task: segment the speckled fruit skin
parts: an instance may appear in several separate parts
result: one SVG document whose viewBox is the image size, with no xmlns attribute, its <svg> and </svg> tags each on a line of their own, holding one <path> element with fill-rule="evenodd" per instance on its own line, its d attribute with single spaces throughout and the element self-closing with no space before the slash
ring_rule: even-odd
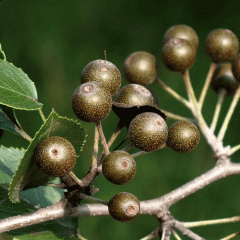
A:
<svg viewBox="0 0 240 240">
<path fill-rule="evenodd" d="M 91 81 L 99 82 L 110 92 L 112 96 L 117 92 L 121 85 L 121 81 L 122 81 L 120 72 L 118 68 L 112 63 L 108 61 L 99 59 L 91 62 L 86 65 L 83 70 L 81 76 L 81 83 L 85 83 Z"/>
<path fill-rule="evenodd" d="M 193 123 L 185 121 L 178 121 L 171 126 L 168 133 L 167 144 L 167 146 L 171 148 L 175 151 L 181 153 L 186 153 L 193 150 L 198 144 L 200 139 L 200 134 L 198 129 Z"/>
<path fill-rule="evenodd" d="M 65 175 L 71 171 L 74 166 L 76 162 L 76 152 L 74 148 L 71 143 L 67 140 L 61 137 L 56 136 L 52 136 L 45 139 L 38 145 L 35 151 L 35 153 L 34 158 L 39 168 L 46 174 L 53 177 L 61 177 Z"/>
<path fill-rule="evenodd" d="M 168 134 L 168 128 L 166 123 L 164 119 L 159 115 L 155 113 L 151 112 L 145 112 L 136 116 L 130 123 L 128 131 L 130 139 L 133 145 L 137 148 L 147 152 L 154 151 L 160 148 L 166 141 Z"/>
<path fill-rule="evenodd" d="M 240 83 L 240 53 L 238 54 L 234 57 L 234 58 L 232 62 L 232 71 L 234 76 L 239 83 Z"/>
<path fill-rule="evenodd" d="M 228 62 L 224 63 L 220 63 L 218 64 L 211 81 L 211 85 L 215 92 L 219 93 L 222 89 L 225 89 L 226 91 L 226 95 L 230 95 L 234 94 L 236 90 L 239 85 L 238 81 L 237 81 L 233 75 L 232 70 L 232 64 Z"/>
<path fill-rule="evenodd" d="M 139 201 L 133 194 L 126 192 L 121 192 L 117 194 L 109 201 L 108 208 L 110 215 L 115 219 L 119 221 L 125 222 L 133 220 L 138 214 L 140 210 L 140 205 Z"/>
<path fill-rule="evenodd" d="M 197 50 L 199 42 L 198 36 L 194 30 L 194 29 L 189 26 L 185 25 L 176 25 L 171 27 L 166 31 L 166 32 L 163 38 L 163 42 L 164 44 L 168 42 L 171 39 L 176 38 L 185 39 L 189 41 L 194 45 Z"/>
<path fill-rule="evenodd" d="M 148 89 L 141 85 L 137 84 L 128 84 L 120 89 L 116 95 L 115 100 L 116 102 L 125 104 L 133 106 L 153 105 L 154 101 L 153 97 L 151 93 Z"/>
<path fill-rule="evenodd" d="M 173 71 L 179 72 L 183 72 L 190 68 L 194 63 L 196 56 L 196 49 L 194 45 L 190 43 L 191 42 L 185 39 L 175 38 L 174 39 L 170 39 L 166 44 L 164 44 L 162 51 L 162 60 L 166 67 Z"/>
<path fill-rule="evenodd" d="M 157 72 L 158 70 L 156 58 L 151 54 L 147 52 L 143 51 L 138 51 L 140 52 L 135 52 L 128 56 L 125 61 L 123 66 L 124 72 L 126 78 L 130 83 L 134 83 L 142 85 L 148 85 L 154 82 L 157 76 Z"/>
<path fill-rule="evenodd" d="M 110 93 L 103 87 L 101 83 L 95 82 L 86 82 L 88 83 L 81 84 L 75 91 L 72 97 L 72 104 L 73 110 L 77 117 L 82 120 L 88 122 L 97 122 L 102 120 L 106 117 L 107 117 L 111 110 L 112 103 L 112 99 Z"/>
<path fill-rule="evenodd" d="M 136 172 L 136 163 L 133 157 L 128 153 L 124 151 L 118 150 L 117 151 L 111 152 L 103 163 L 102 166 L 102 172 L 106 179 L 111 182 L 115 184 L 120 185 L 124 184 L 130 181 L 134 176 Z"/>
<path fill-rule="evenodd" d="M 205 45 L 205 49 L 208 54 L 209 54 L 213 61 L 217 63 L 220 62 L 230 61 L 238 52 L 239 46 L 239 42 L 236 36 L 231 30 L 227 29 L 216 29 L 209 33 L 206 40 Z"/>
</svg>

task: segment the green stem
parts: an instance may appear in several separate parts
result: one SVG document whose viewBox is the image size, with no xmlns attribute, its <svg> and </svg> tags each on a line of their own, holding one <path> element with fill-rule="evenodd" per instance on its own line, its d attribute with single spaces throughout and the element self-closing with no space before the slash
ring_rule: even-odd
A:
<svg viewBox="0 0 240 240">
<path fill-rule="evenodd" d="M 38 111 L 44 123 L 46 120 L 46 119 L 43 113 L 42 109 L 38 109 Z"/>
<path fill-rule="evenodd" d="M 217 137 L 219 141 L 222 141 L 224 137 L 227 130 L 228 126 L 229 123 L 236 106 L 240 96 L 240 84 L 238 88 L 236 91 L 231 104 L 226 116 L 223 123 L 218 135 L 218 137 Z"/>
<path fill-rule="evenodd" d="M 0 52 L 2 53 L 4 60 L 5 62 L 6 60 L 6 56 L 3 50 L 2 49 L 2 45 L 0 43 Z"/>
<path fill-rule="evenodd" d="M 206 79 L 203 89 L 201 93 L 199 101 L 199 105 L 200 111 L 201 111 L 204 101 L 205 98 L 212 78 L 217 65 L 215 65 L 217 64 L 213 62 L 211 65 L 207 76 Z"/>
</svg>

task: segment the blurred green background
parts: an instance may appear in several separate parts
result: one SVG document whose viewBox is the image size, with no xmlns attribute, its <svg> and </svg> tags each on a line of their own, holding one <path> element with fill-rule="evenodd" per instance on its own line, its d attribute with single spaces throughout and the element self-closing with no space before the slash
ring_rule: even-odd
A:
<svg viewBox="0 0 240 240">
<path fill-rule="evenodd" d="M 59 115 L 75 119 L 71 105 L 71 97 L 73 92 L 80 83 L 81 72 L 85 65 L 94 59 L 104 59 L 104 50 L 107 50 L 107 59 L 115 64 L 122 72 L 122 66 L 126 57 L 135 51 L 147 51 L 155 55 L 159 63 L 159 75 L 163 81 L 185 97 L 187 97 L 180 74 L 171 72 L 162 64 L 161 59 L 162 38 L 166 30 L 173 25 L 186 24 L 194 28 L 200 39 L 196 62 L 190 71 L 192 82 L 198 97 L 205 80 L 211 61 L 204 50 L 204 41 L 209 32 L 217 28 L 227 28 L 231 30 L 240 38 L 240 14 L 238 1 L 193 1 L 189 0 L 175 1 L 154 1 L 124 0 L 120 1 L 108 0 L 85 1 L 81 0 L 37 0 L 1 0 L 0 5 L 0 42 L 9 62 L 23 69 L 35 83 L 38 92 L 39 102 L 44 103 L 43 112 L 47 117 L 53 107 Z M 137 173 L 132 181 L 123 186 L 116 186 L 108 182 L 101 176 L 96 180 L 96 185 L 101 191 L 94 196 L 107 200 L 120 191 L 129 191 L 142 200 L 158 197 L 180 186 L 214 166 L 213 154 L 202 136 L 199 147 L 189 154 L 178 154 L 169 149 L 163 149 L 137 159 Z M 182 221 L 193 221 L 228 217 L 240 215 L 240 191 L 239 186 L 240 176 L 233 176 L 213 184 L 179 202 L 170 209 L 175 218 Z M 130 223 L 120 223 L 107 216 L 103 217 L 80 218 L 79 222 L 81 234 L 88 239 L 140 239 L 154 230 L 158 226 L 158 222 L 153 216 L 140 216 Z M 74 170 L 82 178 L 90 166 L 93 141 L 94 124 L 83 123 L 88 135 L 87 142 Z M 191 117 L 190 112 L 161 89 L 155 83 L 148 87 L 155 92 L 159 99 L 162 108 L 180 115 Z M 197 233 L 207 239 L 219 239 L 236 231 L 240 231 L 240 223 L 236 223 L 195 229 Z M 42 124 L 38 112 L 16 111 L 20 122 L 27 133 L 32 137 Z M 233 146 L 239 143 L 239 120 L 240 114 L 238 105 L 223 143 Z M 1 145 L 26 148 L 28 143 L 19 137 L 5 131 L 3 136 L 0 140 Z M 217 98 L 216 94 L 210 88 L 203 110 L 206 120 L 210 124 Z M 103 121 L 104 132 L 108 140 L 117 125 L 118 119 L 112 112 L 109 117 Z M 219 121 L 223 120 L 231 100 L 231 96 L 225 100 Z M 240 161 L 240 151 L 232 155 L 232 160 L 236 162 Z M 126 130 L 118 137 L 118 144 L 126 135 Z M 128 84 L 123 76 L 122 85 Z M 175 121 L 168 120 L 169 126 Z"/>
</svg>

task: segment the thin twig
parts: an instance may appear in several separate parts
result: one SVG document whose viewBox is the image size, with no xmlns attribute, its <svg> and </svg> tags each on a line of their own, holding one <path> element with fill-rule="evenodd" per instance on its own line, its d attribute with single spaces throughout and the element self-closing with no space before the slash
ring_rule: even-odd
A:
<svg viewBox="0 0 240 240">
<path fill-rule="evenodd" d="M 91 201 L 95 202 L 108 206 L 108 201 L 106 201 L 96 198 L 90 196 L 83 193 L 78 194 L 80 195 L 80 199 L 81 197 L 82 199 Z"/>
<path fill-rule="evenodd" d="M 139 240 L 149 240 L 154 239 L 159 236 L 160 230 L 159 226 L 158 228 L 145 237 Z"/>
<path fill-rule="evenodd" d="M 239 234 L 240 236 L 240 231 L 235 233 L 234 233 L 228 236 L 221 239 L 219 240 L 229 240 L 234 238 L 238 236 Z"/>
<path fill-rule="evenodd" d="M 210 129 L 211 129 L 212 132 L 214 132 L 217 125 L 217 124 L 219 117 L 220 112 L 224 98 L 225 98 L 226 94 L 227 93 L 225 89 L 222 89 L 218 95 L 218 99 L 215 110 L 213 118 Z"/>
<path fill-rule="evenodd" d="M 158 78 L 157 77 L 156 81 L 160 86 L 172 96 L 179 101 L 183 103 L 186 107 L 190 108 L 190 104 L 189 103 L 186 99 L 181 96 L 171 88 L 164 83 Z"/>
<path fill-rule="evenodd" d="M 181 240 L 180 236 L 178 235 L 176 231 L 173 231 L 173 233 L 174 237 L 178 240 Z"/>
<path fill-rule="evenodd" d="M 163 109 L 161 109 L 166 115 L 168 118 L 174 119 L 182 121 L 193 121 L 191 119 L 187 118 L 181 116 L 167 111 Z"/>
<path fill-rule="evenodd" d="M 240 144 L 238 145 L 237 145 L 231 148 L 229 156 L 233 154 L 240 149 Z"/>
<path fill-rule="evenodd" d="M 184 222 L 184 227 L 189 228 L 197 227 L 202 226 L 212 225 L 217 224 L 221 224 L 235 222 L 239 222 L 240 220 L 240 216 L 235 216 L 235 217 L 219 219 L 209 220 L 202 221 L 188 222 Z"/>
<path fill-rule="evenodd" d="M 151 153 L 151 152 L 140 151 L 132 154 L 130 155 L 135 158 L 136 158 L 140 156 L 142 156 L 146 154 Z"/>
<path fill-rule="evenodd" d="M 72 171 L 67 174 L 73 179 L 75 183 L 82 187 L 84 187 L 84 185 L 82 181 L 76 177 L 76 176 Z"/>
<path fill-rule="evenodd" d="M 131 142 L 129 145 L 125 146 L 122 150 L 122 151 L 126 151 L 126 152 L 132 148 L 133 146 L 133 144 Z"/>
<path fill-rule="evenodd" d="M 161 240 L 165 240 L 166 228 L 163 228 L 161 239 Z"/>
<path fill-rule="evenodd" d="M 92 169 L 96 169 L 98 164 L 97 159 L 98 150 L 99 136 L 98 130 L 95 124 L 95 132 L 94 143 L 92 157 Z"/>
<path fill-rule="evenodd" d="M 109 140 L 107 144 L 109 148 L 110 148 L 113 143 L 116 139 L 117 137 L 120 133 L 122 129 L 123 128 L 118 125 L 116 129 Z M 99 155 L 98 160 L 98 164 L 101 162 L 104 156 L 104 151 Z"/>
<path fill-rule="evenodd" d="M 217 65 L 215 65 L 217 64 L 213 62 L 210 66 L 210 68 L 208 74 L 206 78 L 205 83 L 200 96 L 199 103 L 199 107 L 200 111 L 201 111 L 206 95 L 212 78 Z"/>
<path fill-rule="evenodd" d="M 174 225 L 174 229 L 175 228 L 181 232 L 182 232 L 183 235 L 187 236 L 192 239 L 195 240 L 204 240 L 204 238 L 203 238 L 197 234 L 190 230 L 185 227 L 184 227 L 183 223 L 182 223 L 178 221 L 176 221 Z"/>
<path fill-rule="evenodd" d="M 110 154 L 109 148 L 106 141 L 103 131 L 102 126 L 100 121 L 95 123 L 98 131 L 99 133 L 100 138 L 104 151 L 106 156 Z"/>
<path fill-rule="evenodd" d="M 227 130 L 228 126 L 229 123 L 236 106 L 240 96 L 240 84 L 236 91 L 231 104 L 226 116 L 223 123 L 218 135 L 218 137 L 217 137 L 219 141 L 222 141 L 224 137 Z"/>
</svg>

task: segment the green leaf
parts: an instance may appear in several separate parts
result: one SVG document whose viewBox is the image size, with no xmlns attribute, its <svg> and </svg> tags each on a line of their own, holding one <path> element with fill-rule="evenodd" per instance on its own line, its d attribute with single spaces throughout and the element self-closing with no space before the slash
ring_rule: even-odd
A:
<svg viewBox="0 0 240 240">
<path fill-rule="evenodd" d="M 35 149 L 40 142 L 46 138 L 50 136 L 59 136 L 64 138 L 71 142 L 71 143 L 76 150 L 77 155 L 79 155 L 85 142 L 86 135 L 82 126 L 74 120 L 59 116 L 54 110 L 53 110 L 46 121 L 41 127 L 30 144 L 22 159 L 10 185 L 9 192 L 9 197 L 12 202 L 20 202 L 20 192 L 27 189 L 34 188 L 49 182 L 52 178 L 44 174 L 37 166 L 34 160 L 34 155 Z"/>
<path fill-rule="evenodd" d="M 6 61 L 0 59 L 0 104 L 6 105 L 13 108 L 17 109 L 28 110 L 36 110 L 42 107 L 42 104 L 37 101 L 37 92 L 34 84 L 22 70 L 9 63 Z"/>
<path fill-rule="evenodd" d="M 13 109 L 2 105 L 0 108 L 0 128 L 5 130 L 12 131 L 10 132 L 14 133 L 18 135 L 22 135 L 19 132 L 20 127 L 21 128 L 19 123 L 18 123 L 14 112 Z"/>
<path fill-rule="evenodd" d="M 8 185 L 11 181 L 12 177 L 18 166 L 20 161 L 22 158 L 24 154 L 25 150 L 23 149 L 21 149 L 9 148 L 2 146 L 0 148 L 0 184 L 8 183 Z"/>
</svg>

